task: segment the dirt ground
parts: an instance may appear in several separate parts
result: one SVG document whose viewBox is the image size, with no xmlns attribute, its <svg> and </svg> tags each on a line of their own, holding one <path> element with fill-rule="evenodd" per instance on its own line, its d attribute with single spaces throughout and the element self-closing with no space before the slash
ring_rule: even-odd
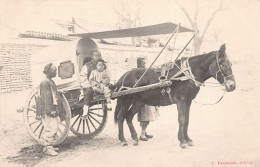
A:
<svg viewBox="0 0 260 167">
<path fill-rule="evenodd" d="M 259 63 L 234 63 L 233 68 L 237 83 L 237 89 L 231 93 L 226 93 L 224 99 L 219 103 L 215 105 L 202 105 L 193 103 L 191 109 L 189 131 L 190 137 L 194 140 L 195 146 L 184 150 L 179 147 L 179 142 L 177 138 L 178 129 L 177 112 L 176 106 L 160 107 L 160 116 L 158 120 L 150 123 L 148 131 L 156 137 L 146 142 L 140 141 L 139 146 L 132 146 L 128 128 L 125 124 L 125 134 L 129 142 L 129 147 L 121 147 L 117 138 L 117 127 L 113 121 L 113 111 L 108 112 L 108 121 L 102 133 L 92 139 L 87 140 L 78 138 L 71 133 L 59 147 L 60 151 L 58 157 L 50 157 L 42 154 L 42 146 L 38 145 L 27 133 L 23 121 L 23 113 L 16 113 L 16 109 L 22 106 L 29 90 L 16 93 L 0 95 L 0 124 L 1 128 L 0 135 L 1 139 L 0 152 L 0 167 L 15 166 L 15 167 L 24 166 L 50 167 L 65 166 L 111 166 L 115 167 L 120 166 L 150 166 L 201 167 L 214 167 L 218 166 L 233 167 L 260 167 L 260 144 L 259 140 L 260 134 L 260 87 L 259 89 L 260 76 L 256 74 L 260 71 Z M 222 94 L 220 88 L 211 88 L 207 87 L 202 89 L 196 100 L 200 102 L 211 103 L 217 100 Z M 135 127 L 140 134 L 140 127 L 134 117 Z M 115 106 L 115 100 L 112 105 Z"/>
</svg>

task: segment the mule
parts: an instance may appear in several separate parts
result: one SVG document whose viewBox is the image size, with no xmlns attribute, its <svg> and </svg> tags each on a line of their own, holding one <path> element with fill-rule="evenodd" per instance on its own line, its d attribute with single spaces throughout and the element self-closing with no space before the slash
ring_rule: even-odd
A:
<svg viewBox="0 0 260 167">
<path fill-rule="evenodd" d="M 216 79 L 221 84 L 225 86 L 225 90 L 228 92 L 234 91 L 236 87 L 236 83 L 232 71 L 231 64 L 227 56 L 225 43 L 223 44 L 218 51 L 213 51 L 205 54 L 199 55 L 189 58 L 188 63 L 190 68 L 190 72 L 193 79 L 179 80 L 173 80 L 171 85 L 168 88 L 168 95 L 162 93 L 162 88 L 158 88 L 123 96 L 118 98 L 114 115 L 115 123 L 118 123 L 118 136 L 123 146 L 127 145 L 127 142 L 124 136 L 123 127 L 124 119 L 127 122 L 132 138 L 135 142 L 135 145 L 138 145 L 138 139 L 137 134 L 132 122 L 134 115 L 138 112 L 142 105 L 146 104 L 150 106 L 166 106 L 176 104 L 178 111 L 178 121 L 179 125 L 178 138 L 181 148 L 186 148 L 193 145 L 192 139 L 188 136 L 189 114 L 191 105 L 193 100 L 199 92 L 200 88 L 199 86 L 208 79 L 212 77 Z M 117 91 L 123 86 L 126 87 L 133 87 L 137 81 L 145 71 L 145 69 L 140 69 L 136 68 L 126 73 L 117 81 Z M 157 83 L 159 82 L 160 73 L 155 73 L 155 69 L 151 68 L 141 80 L 137 87 Z M 176 65 L 168 71 L 168 80 L 171 80 L 174 75 L 180 71 L 179 66 L 180 68 L 182 60 L 177 60 L 175 63 Z M 183 72 L 180 76 L 185 76 Z"/>
</svg>

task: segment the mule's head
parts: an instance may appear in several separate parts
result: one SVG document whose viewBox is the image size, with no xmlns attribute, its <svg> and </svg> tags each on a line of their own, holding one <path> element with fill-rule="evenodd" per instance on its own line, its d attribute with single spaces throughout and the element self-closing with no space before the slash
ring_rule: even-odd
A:
<svg viewBox="0 0 260 167">
<path fill-rule="evenodd" d="M 225 50 L 226 52 L 226 47 L 224 43 L 220 48 L 220 50 L 216 52 L 216 59 L 210 64 L 209 69 L 210 75 L 215 78 L 218 82 L 224 86 L 227 92 L 230 92 L 236 89 L 236 84 L 234 76 L 232 72 L 232 65 L 230 61 L 228 59 Z"/>
</svg>

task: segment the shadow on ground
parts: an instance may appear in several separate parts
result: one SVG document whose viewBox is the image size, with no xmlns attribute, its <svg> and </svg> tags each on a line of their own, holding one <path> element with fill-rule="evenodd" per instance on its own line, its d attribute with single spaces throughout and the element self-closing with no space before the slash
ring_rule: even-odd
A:
<svg viewBox="0 0 260 167">
<path fill-rule="evenodd" d="M 106 138 L 108 137 L 102 137 L 90 139 L 85 139 L 79 138 L 75 136 L 68 136 L 64 142 L 57 146 L 54 146 L 59 148 L 59 155 L 56 157 L 62 156 L 62 157 L 66 156 L 70 154 L 76 153 L 76 151 L 82 149 L 82 150 L 86 150 L 91 149 L 91 150 L 96 149 L 101 147 L 104 148 L 113 146 L 118 146 L 115 140 L 111 138 L 111 139 Z M 37 144 L 35 144 L 30 146 L 22 148 L 21 149 L 15 156 L 10 156 L 6 158 L 9 162 L 21 164 L 29 167 L 32 166 L 36 165 L 38 163 L 47 159 L 54 158 L 44 154 L 42 150 L 44 146 Z"/>
</svg>

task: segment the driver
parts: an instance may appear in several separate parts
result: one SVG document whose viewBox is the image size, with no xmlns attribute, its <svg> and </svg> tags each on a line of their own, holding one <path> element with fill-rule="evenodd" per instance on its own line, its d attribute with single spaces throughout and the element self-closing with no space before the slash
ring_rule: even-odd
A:
<svg viewBox="0 0 260 167">
<path fill-rule="evenodd" d="M 89 106 L 90 108 L 90 103 L 93 98 L 93 96 L 94 92 L 89 80 L 89 77 L 92 71 L 96 69 L 96 66 L 97 62 L 101 57 L 100 52 L 96 50 L 95 50 L 91 52 L 91 57 L 86 57 L 84 61 L 84 64 L 81 70 L 79 78 L 80 83 L 82 88 L 83 88 L 84 94 L 84 105 L 83 109 L 84 113 L 88 112 Z"/>
</svg>

